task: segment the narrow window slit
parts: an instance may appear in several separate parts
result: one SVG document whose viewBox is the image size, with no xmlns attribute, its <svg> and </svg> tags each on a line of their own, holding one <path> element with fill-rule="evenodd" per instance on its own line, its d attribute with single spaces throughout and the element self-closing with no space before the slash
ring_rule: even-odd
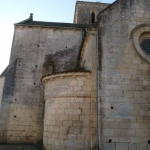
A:
<svg viewBox="0 0 150 150">
<path fill-rule="evenodd" d="M 92 12 L 91 17 L 91 23 L 95 23 L 95 14 L 96 13 Z"/>
</svg>

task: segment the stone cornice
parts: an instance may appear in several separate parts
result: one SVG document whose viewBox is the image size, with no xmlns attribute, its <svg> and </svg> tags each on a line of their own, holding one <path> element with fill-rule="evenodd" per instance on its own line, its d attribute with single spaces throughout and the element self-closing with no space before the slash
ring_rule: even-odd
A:
<svg viewBox="0 0 150 150">
<path fill-rule="evenodd" d="M 69 77 L 73 77 L 73 78 L 77 76 L 85 76 L 90 78 L 91 77 L 91 73 L 89 72 L 68 72 L 70 73 L 65 73 L 50 75 L 46 76 L 41 79 L 41 80 L 43 84 L 50 80 L 52 80 L 56 78 L 62 78 Z"/>
</svg>

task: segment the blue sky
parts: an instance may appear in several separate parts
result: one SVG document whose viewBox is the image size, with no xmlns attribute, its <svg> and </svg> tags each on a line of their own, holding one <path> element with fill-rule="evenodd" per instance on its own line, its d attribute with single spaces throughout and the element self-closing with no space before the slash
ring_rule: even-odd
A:
<svg viewBox="0 0 150 150">
<path fill-rule="evenodd" d="M 10 53 L 11 49 L 13 34 L 14 28 L 13 24 L 19 22 L 28 18 L 30 13 L 34 14 L 33 19 L 39 21 L 59 22 L 68 22 L 72 23 L 74 14 L 75 4 L 76 0 L 0 0 L 0 32 L 1 34 L 0 39 L 1 43 L 0 50 L 0 73 L 5 69 L 9 62 Z M 90 0 L 89 1 L 94 2 L 111 3 L 115 1 L 113 0 Z"/>
</svg>

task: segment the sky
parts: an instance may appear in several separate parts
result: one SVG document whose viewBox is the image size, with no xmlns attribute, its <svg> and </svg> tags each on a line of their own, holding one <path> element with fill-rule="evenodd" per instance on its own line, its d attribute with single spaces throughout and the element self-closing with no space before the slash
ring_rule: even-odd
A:
<svg viewBox="0 0 150 150">
<path fill-rule="evenodd" d="M 73 21 L 75 5 L 76 0 L 0 0 L 0 51 L 0 74 L 1 74 L 8 64 L 11 50 L 12 42 L 14 30 L 14 23 L 17 23 L 26 19 L 29 18 L 30 13 L 33 13 L 33 20 L 36 21 L 60 22 L 65 22 L 72 23 Z M 111 3 L 115 1 L 116 0 L 86 0 L 87 1 L 94 2 Z M 85 0 L 81 0 L 84 1 L 86 1 Z"/>
</svg>

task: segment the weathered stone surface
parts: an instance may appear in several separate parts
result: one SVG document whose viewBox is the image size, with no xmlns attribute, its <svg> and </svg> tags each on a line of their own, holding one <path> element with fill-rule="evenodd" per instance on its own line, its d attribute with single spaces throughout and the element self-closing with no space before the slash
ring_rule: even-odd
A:
<svg viewBox="0 0 150 150">
<path fill-rule="evenodd" d="M 135 144 L 129 144 L 129 150 L 137 150 L 137 145 Z"/>
<path fill-rule="evenodd" d="M 140 47 L 140 43 L 145 37 L 150 38 L 150 28 L 146 26 L 146 22 L 150 19 L 149 12 L 149 8 L 150 4 L 148 1 L 132 0 L 119 0 L 107 9 L 98 15 L 99 25 L 98 39 L 99 47 L 99 62 L 100 68 L 99 72 L 100 76 L 99 80 L 100 106 L 99 110 L 101 115 L 101 120 L 100 118 L 101 125 L 102 141 L 107 142 L 110 138 L 118 137 L 118 141 L 115 142 L 117 150 L 140 149 L 147 149 L 148 143 L 150 137 L 149 130 L 149 116 L 147 113 L 150 106 L 148 101 L 150 100 L 150 89 L 148 88 L 150 83 L 149 72 L 150 70 L 149 63 L 147 63 L 149 56 L 146 55 Z M 140 48 L 141 54 L 139 58 L 139 51 L 136 47 Z M 146 59 L 142 58 L 144 55 Z"/>
<path fill-rule="evenodd" d="M 44 77 L 42 81 L 45 87 L 45 107 L 44 130 L 44 139 L 48 139 L 44 141 L 44 147 L 48 149 L 50 145 L 50 147 L 55 147 L 56 145 L 64 148 L 64 149 L 76 147 L 77 150 L 83 149 L 86 148 L 90 148 L 91 143 L 90 142 L 90 136 L 93 133 L 89 130 L 93 127 L 90 124 L 90 114 L 82 114 L 82 111 L 87 110 L 91 111 L 91 106 L 90 108 L 91 103 L 90 99 L 91 95 L 91 91 L 90 88 L 82 88 L 86 85 L 86 87 L 90 87 L 91 85 L 91 73 L 82 72 L 74 73 L 76 72 L 73 73 L 66 73 L 53 75 Z M 57 120 L 62 120 L 62 124 L 56 124 Z M 78 108 L 70 107 L 74 105 L 75 105 L 78 104 L 79 106 Z M 52 120 L 53 124 L 50 124 Z M 54 138 L 55 142 L 52 142 Z"/>
<path fill-rule="evenodd" d="M 16 24 L 9 66 L 0 79 L 0 100 L 2 99 L 0 111 L 0 143 L 41 143 L 43 142 L 46 150 L 84 150 L 95 149 L 97 138 L 99 135 L 99 147 L 105 150 L 145 150 L 149 149 L 150 137 L 149 127 L 150 113 L 150 67 L 149 63 L 150 57 L 142 48 L 140 45 L 143 40 L 150 39 L 150 28 L 149 24 L 150 16 L 150 2 L 147 0 L 143 1 L 139 0 L 118 0 L 107 8 L 108 4 L 87 2 L 77 2 L 74 21 L 76 23 L 86 23 L 91 24 L 91 14 L 95 12 L 95 20 L 97 15 L 97 23 L 90 26 L 83 27 L 73 24 L 66 24 L 52 23 L 35 22 L 30 20 L 32 17 L 24 22 Z M 42 77 L 44 86 L 40 83 Z M 57 26 L 51 26 L 52 24 Z"/>
<path fill-rule="evenodd" d="M 103 146 L 103 150 L 116 150 L 116 145 L 112 143 L 105 143 Z"/>
<path fill-rule="evenodd" d="M 1 133 L 0 135 L 1 141 L 7 142 L 28 143 L 37 143 L 42 142 L 43 134 L 44 102 L 44 98 L 43 87 L 40 80 L 42 76 L 42 71 L 46 55 L 50 55 L 53 56 L 54 67 L 54 71 L 57 72 L 72 70 L 77 67 L 76 66 L 79 52 L 82 41 L 82 33 L 81 29 L 73 30 L 75 29 L 66 29 L 42 28 L 38 28 L 24 27 L 18 26 L 15 28 L 14 41 L 13 39 L 12 50 L 10 60 L 10 64 L 7 69 L 3 91 L 2 100 L 3 101 L 1 109 L 0 125 L 0 129 Z M 65 64 L 69 64 L 66 67 Z"/>
<path fill-rule="evenodd" d="M 4 145 L 0 145 L 0 150 L 44 150 L 43 147 L 44 146 L 42 146 L 38 145 L 40 146 L 36 145 L 24 145 L 10 144 L 5 145 L 7 144 L 2 144 Z"/>
</svg>

